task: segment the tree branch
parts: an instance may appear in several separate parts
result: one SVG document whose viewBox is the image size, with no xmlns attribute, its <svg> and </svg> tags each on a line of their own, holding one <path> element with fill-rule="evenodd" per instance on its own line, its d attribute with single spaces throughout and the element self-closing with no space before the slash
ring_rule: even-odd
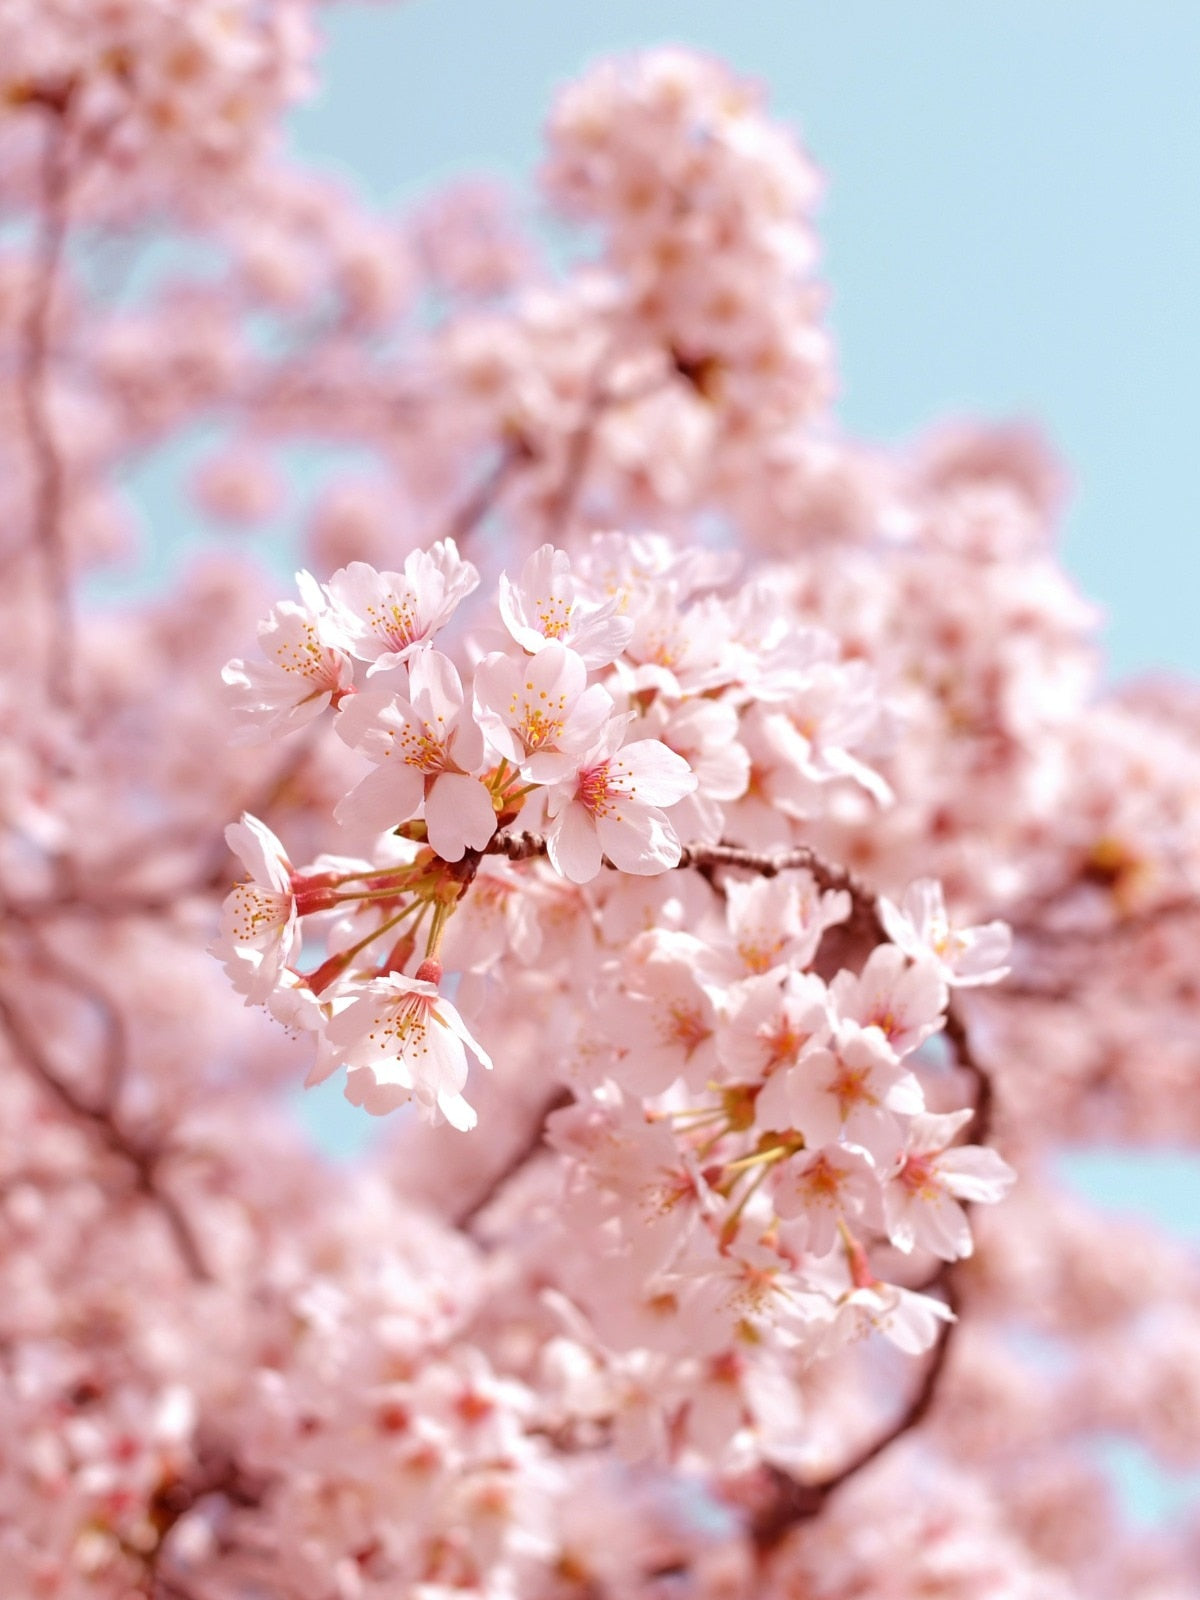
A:
<svg viewBox="0 0 1200 1600">
<path fill-rule="evenodd" d="M 178 1253 L 190 1277 L 197 1282 L 214 1281 L 189 1222 L 177 1200 L 160 1185 L 158 1171 L 164 1155 L 163 1149 L 142 1142 L 122 1127 L 109 1107 L 89 1102 L 72 1085 L 62 1079 L 45 1054 L 37 1037 L 6 996 L 0 993 L 0 1025 L 7 1034 L 17 1063 L 56 1101 L 60 1109 L 90 1133 L 102 1147 L 123 1161 L 130 1171 L 135 1191 L 153 1204 L 165 1221 Z"/>
<path fill-rule="evenodd" d="M 50 619 L 47 644 L 46 682 L 51 701 L 63 705 L 70 702 L 75 650 L 73 609 L 63 523 L 65 476 L 49 412 L 47 390 L 51 310 L 66 237 L 69 171 L 66 159 L 66 106 L 49 109 L 41 163 L 41 213 L 33 266 L 32 291 L 22 330 L 18 355 L 17 399 L 33 465 L 32 524 L 34 546 L 40 551 Z"/>
<path fill-rule="evenodd" d="M 505 442 L 494 465 L 463 503 L 451 516 L 443 537 L 453 539 L 457 545 L 463 544 L 495 506 L 502 492 L 517 469 L 529 464 L 534 458 L 528 442 L 518 434 Z"/>
<path fill-rule="evenodd" d="M 499 1169 L 492 1175 L 479 1195 L 453 1218 L 453 1225 L 461 1231 L 468 1232 L 477 1219 L 506 1186 L 543 1148 L 544 1128 L 547 1117 L 552 1113 L 572 1103 L 574 1097 L 567 1088 L 558 1088 L 548 1095 L 535 1112 L 527 1136 L 515 1146 Z"/>
<path fill-rule="evenodd" d="M 958 1320 L 942 1325 L 919 1382 L 908 1404 L 896 1421 L 827 1478 L 811 1483 L 799 1482 L 779 1468 L 770 1468 L 772 1496 L 751 1521 L 751 1539 L 760 1557 L 772 1554 L 793 1526 L 816 1517 L 836 1490 L 869 1466 L 893 1444 L 920 1425 L 934 1405 Z M 939 1289 L 957 1317 L 959 1302 L 953 1283 L 951 1264 L 945 1264 L 928 1287 Z"/>
</svg>

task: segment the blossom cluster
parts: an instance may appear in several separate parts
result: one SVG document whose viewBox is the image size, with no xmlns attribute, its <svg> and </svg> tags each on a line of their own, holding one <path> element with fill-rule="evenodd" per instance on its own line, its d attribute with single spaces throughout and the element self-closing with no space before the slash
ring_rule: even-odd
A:
<svg viewBox="0 0 1200 1600">
<path fill-rule="evenodd" d="M 263 659 L 230 662 L 224 677 L 248 735 L 288 734 L 333 707 L 335 732 L 371 766 L 335 809 L 351 839 L 386 842 L 384 859 L 339 856 L 296 873 L 280 844 L 255 817 L 232 826 L 228 838 L 252 874 L 226 901 L 219 951 L 248 997 L 322 1032 L 336 1054 L 380 1078 L 385 1066 L 420 1100 L 462 1119 L 462 1032 L 449 1001 L 441 1002 L 449 1028 L 426 1027 L 429 978 L 439 960 L 444 930 L 487 852 L 501 848 L 512 824 L 544 828 L 545 852 L 554 871 L 574 886 L 590 884 L 606 859 L 619 872 L 648 877 L 680 863 L 682 829 L 690 843 L 715 843 L 738 810 L 749 805 L 751 763 L 758 756 L 771 802 L 802 817 L 832 780 L 848 777 L 878 794 L 886 786 L 849 748 L 871 730 L 870 682 L 818 631 L 792 628 L 764 589 L 752 586 L 722 597 L 723 564 L 698 552 L 677 552 L 662 538 L 602 535 L 576 560 L 547 544 L 528 557 L 517 580 L 500 577 L 496 625 L 479 627 L 464 646 L 474 665 L 465 681 L 453 659 L 432 642 L 480 580 L 449 539 L 410 554 L 401 573 L 352 562 L 323 585 L 301 573 L 299 602 L 280 602 L 258 630 Z M 300 916 L 324 916 L 327 958 L 311 981 L 299 982 Z M 430 1048 L 428 1078 L 411 1079 L 417 1039 Z M 417 931 L 430 916 L 423 966 L 413 973 Z M 366 991 L 358 973 L 374 963 Z"/>
<path fill-rule="evenodd" d="M 833 425 L 809 156 L 729 69 L 677 48 L 595 66 L 552 108 L 540 193 L 573 238 L 547 251 L 498 189 L 461 185 L 394 214 L 283 158 L 279 114 L 307 79 L 309 0 L 0 0 L 0 563 L 0 1572 L 20 1600 L 463 1600 L 863 1600 L 1193 1600 L 1200 1552 L 1186 1517 L 1129 1527 L 1104 1466 L 1114 1438 L 1171 1472 L 1200 1464 L 1200 1270 L 1185 1244 L 1068 1199 L 1062 1147 L 1199 1138 L 1200 700 L 1187 684 L 1104 685 L 1096 621 L 1053 553 L 1063 474 L 1030 429 L 960 424 L 887 449 Z M 183 485 L 213 539 L 180 559 L 168 590 L 111 610 L 77 582 L 85 568 L 137 561 L 137 469 L 164 443 L 204 454 Z M 355 1158 L 330 1160 L 332 1096 L 291 1092 L 308 1067 L 311 1083 L 344 1070 Z M 316 489 L 288 452 L 315 439 L 333 446 Z M 272 607 L 279 572 L 301 567 L 298 594 Z"/>
<path fill-rule="evenodd" d="M 963 1202 L 1000 1199 L 1012 1175 L 996 1152 L 961 1142 L 973 1108 L 930 1109 L 916 1052 L 945 1026 L 951 986 L 991 984 L 1006 975 L 1007 928 L 951 929 L 937 884 L 916 882 L 899 907 L 882 900 L 865 950 L 843 937 L 844 967 L 830 972 L 831 945 L 855 909 L 849 888 L 822 888 L 808 867 L 708 883 L 691 868 L 737 823 L 757 768 L 775 806 L 802 818 L 840 785 L 886 802 L 887 786 L 854 749 L 871 724 L 869 682 L 825 635 L 795 627 L 762 587 L 731 587 L 724 564 L 653 538 L 603 534 L 574 557 L 545 544 L 499 584 L 495 616 L 479 615 L 460 648 L 468 673 L 438 646 L 480 577 L 449 540 L 410 554 L 401 573 L 353 563 L 322 584 L 301 573 L 301 601 L 279 603 L 259 629 L 262 660 L 231 662 L 224 676 L 245 731 L 257 736 L 293 732 L 332 708 L 335 732 L 371 767 L 335 807 L 338 821 L 369 854 L 324 856 L 297 872 L 266 825 L 247 815 L 227 835 L 251 875 L 227 897 L 216 951 L 246 998 L 318 1037 L 311 1084 L 346 1066 L 348 1098 L 377 1115 L 409 1102 L 465 1132 L 478 1118 L 465 1094 L 469 1057 L 493 1065 L 443 988 L 446 972 L 519 992 L 547 981 L 559 986 L 561 1058 L 549 1071 L 575 1098 L 550 1118 L 550 1144 L 561 1156 L 566 1242 L 588 1262 L 557 1344 L 567 1415 L 589 1410 L 604 1385 L 606 1415 L 646 1417 L 647 1371 L 662 1453 L 667 1417 L 684 1405 L 691 1429 L 711 1446 L 725 1417 L 733 1449 L 787 1462 L 803 1437 L 792 1408 L 762 1407 L 755 1396 L 788 1392 L 788 1375 L 876 1327 L 909 1355 L 927 1350 L 951 1312 L 944 1300 L 877 1277 L 871 1247 L 953 1261 L 973 1248 Z M 323 961 L 305 974 L 300 964 L 302 925 L 321 927 Z M 546 860 L 519 860 L 531 836 Z M 545 937 L 554 903 L 558 949 Z M 611 921 L 596 938 L 596 907 Z"/>
<path fill-rule="evenodd" d="M 28 115 L 31 109 L 69 117 L 72 133 L 82 140 L 90 156 L 141 177 L 141 167 L 200 172 L 239 166 L 269 137 L 276 113 L 308 87 L 313 38 L 308 0 L 190 0 L 186 6 L 151 0 L 116 0 L 101 5 L 78 0 L 8 0 L 0 10 L 0 121 Z"/>
</svg>

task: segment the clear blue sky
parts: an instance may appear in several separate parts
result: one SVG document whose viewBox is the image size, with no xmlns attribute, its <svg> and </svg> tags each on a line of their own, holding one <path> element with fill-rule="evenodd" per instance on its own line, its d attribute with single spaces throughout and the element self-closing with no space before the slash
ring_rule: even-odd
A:
<svg viewBox="0 0 1200 1600">
<path fill-rule="evenodd" d="M 895 440 L 948 413 L 1038 418 L 1067 462 L 1076 487 L 1065 553 L 1085 590 L 1107 607 L 1113 670 L 1163 667 L 1200 672 L 1200 634 L 1195 626 L 1200 508 L 1197 376 L 1200 371 L 1200 7 L 1191 0 L 653 0 L 410 0 L 403 5 L 335 4 L 323 14 L 328 40 L 320 97 L 293 117 L 294 144 L 306 159 L 338 168 L 375 199 L 403 199 L 452 174 L 488 170 L 523 183 L 539 157 L 541 124 L 554 87 L 599 54 L 673 40 L 709 49 L 768 84 L 775 113 L 798 126 L 829 181 L 823 227 L 843 381 L 842 418 L 852 431 Z"/>
</svg>

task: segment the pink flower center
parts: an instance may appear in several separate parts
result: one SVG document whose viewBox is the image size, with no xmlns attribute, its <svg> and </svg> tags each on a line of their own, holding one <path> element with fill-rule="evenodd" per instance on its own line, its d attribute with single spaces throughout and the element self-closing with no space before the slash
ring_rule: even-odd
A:
<svg viewBox="0 0 1200 1600">
<path fill-rule="evenodd" d="M 830 1091 L 838 1101 L 841 1118 L 845 1120 L 853 1109 L 859 1105 L 878 1106 L 878 1099 L 869 1086 L 869 1069 L 865 1067 L 851 1068 L 843 1062 L 836 1078 L 830 1087 Z"/>
<path fill-rule="evenodd" d="M 610 796 L 610 764 L 605 762 L 597 766 L 580 772 L 577 785 L 576 798 L 592 815 L 607 817 L 614 809 L 614 803 Z"/>
<path fill-rule="evenodd" d="M 912 1193 L 923 1199 L 929 1200 L 937 1194 L 939 1189 L 930 1157 L 910 1154 L 906 1159 L 898 1180 Z"/>
<path fill-rule="evenodd" d="M 676 1000 L 669 1005 L 662 1029 L 664 1042 L 679 1045 L 683 1050 L 688 1059 L 696 1049 L 711 1036 L 711 1030 L 707 1028 L 698 1009 L 690 1006 L 684 1001 Z"/>
</svg>

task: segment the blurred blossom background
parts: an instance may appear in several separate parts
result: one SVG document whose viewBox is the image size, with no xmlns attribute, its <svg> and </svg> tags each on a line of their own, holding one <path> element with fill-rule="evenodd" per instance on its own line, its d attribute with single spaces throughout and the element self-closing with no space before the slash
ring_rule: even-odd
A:
<svg viewBox="0 0 1200 1600">
<path fill-rule="evenodd" d="M 533 182 L 544 156 L 543 124 L 558 89 L 604 56 L 675 42 L 716 56 L 765 87 L 769 115 L 796 129 L 826 185 L 817 218 L 842 430 L 869 443 L 900 444 L 973 419 L 1036 431 L 1048 442 L 1063 474 L 1062 557 L 1081 594 L 1101 608 L 1108 679 L 1200 677 L 1200 7 L 1148 0 L 340 0 L 317 8 L 322 43 L 313 91 L 285 113 L 285 154 L 396 226 L 349 249 L 343 288 L 354 338 L 410 293 L 401 251 L 386 250 L 450 181 L 493 181 L 511 194 L 526 231 L 546 243 L 552 260 L 580 253 L 580 236 L 547 215 Z M 253 555 L 281 594 L 315 548 L 337 566 L 361 534 L 370 560 L 395 531 L 403 552 L 439 530 L 382 528 L 372 451 L 348 437 L 267 441 L 207 422 L 172 432 L 121 467 L 121 485 L 137 523 L 129 548 L 83 581 L 92 611 L 162 592 L 214 546 Z M 1151 1221 L 1200 1247 L 1200 1157 L 1167 1147 L 1135 1155 L 1102 1145 L 1059 1157 L 1058 1176 L 1111 1216 Z M 208 249 L 201 228 L 145 249 L 118 230 L 80 257 L 81 271 L 112 305 L 131 305 L 180 266 L 202 278 Z M 1115 1431 L 1095 1445 L 1135 1522 L 1156 1527 L 1200 1500 L 1200 1473 L 1160 1467 Z M 381 1132 L 342 1097 L 342 1083 L 284 1092 L 331 1163 L 353 1164 Z M 244 230 L 238 268 L 266 305 L 287 306 L 300 254 Z M 215 614 L 226 603 L 220 575 L 195 604 Z M 267 314 L 246 317 L 251 340 L 273 338 Z M 24 242 L 26 222 L 0 224 L 0 240 Z M 414 259 L 421 254 L 421 223 L 407 228 Z"/>
</svg>

